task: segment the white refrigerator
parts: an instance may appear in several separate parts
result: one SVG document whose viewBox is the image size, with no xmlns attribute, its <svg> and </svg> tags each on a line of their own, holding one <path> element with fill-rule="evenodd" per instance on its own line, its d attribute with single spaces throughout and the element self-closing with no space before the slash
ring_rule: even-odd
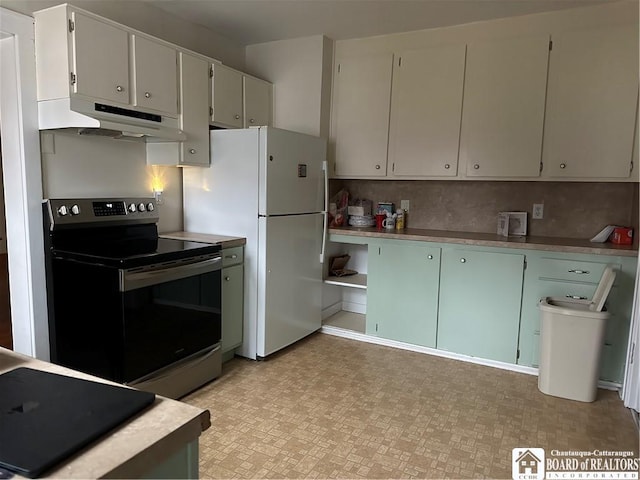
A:
<svg viewBox="0 0 640 480">
<path fill-rule="evenodd" d="M 325 201 L 327 190 L 326 141 L 317 137 L 270 127 L 252 127 L 247 129 L 211 130 L 211 166 L 207 168 L 185 168 L 183 172 L 184 228 L 190 232 L 246 237 L 244 272 L 244 327 L 243 344 L 238 353 L 250 359 L 264 358 L 321 328 L 322 264 L 326 234 L 326 214 Z"/>
</svg>

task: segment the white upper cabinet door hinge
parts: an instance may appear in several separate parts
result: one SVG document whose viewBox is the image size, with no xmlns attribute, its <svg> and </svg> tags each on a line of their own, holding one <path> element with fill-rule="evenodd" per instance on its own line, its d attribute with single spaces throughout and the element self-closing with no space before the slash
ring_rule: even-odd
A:
<svg viewBox="0 0 640 480">
<path fill-rule="evenodd" d="M 340 73 L 341 69 L 341 64 L 338 64 L 337 68 L 337 72 Z"/>
<path fill-rule="evenodd" d="M 398 57 L 398 64 L 399 68 L 401 66 L 402 58 L 403 57 Z"/>
<path fill-rule="evenodd" d="M 392 163 L 392 172 L 396 171 L 395 170 L 395 163 L 396 162 Z"/>
<path fill-rule="evenodd" d="M 634 163 L 632 160 L 630 163 L 630 173 L 632 173 L 634 168 Z"/>
<path fill-rule="evenodd" d="M 210 116 L 213 116 L 213 107 L 210 107 L 209 110 Z"/>
<path fill-rule="evenodd" d="M 543 170 L 543 162 L 540 162 L 540 170 L 539 168 L 540 174 Z"/>
<path fill-rule="evenodd" d="M 553 41 L 551 40 L 549 40 L 549 51 L 552 51 L 553 45 Z"/>
<path fill-rule="evenodd" d="M 72 71 L 70 74 L 70 81 L 71 85 L 75 85 L 77 80 L 76 76 Z"/>
<path fill-rule="evenodd" d="M 213 78 L 213 66 L 210 66 L 209 69 L 209 77 L 212 78 Z"/>
<path fill-rule="evenodd" d="M 75 29 L 75 25 L 73 20 L 69 19 L 68 22 L 68 29 L 70 33 L 74 31 Z"/>
<path fill-rule="evenodd" d="M 381 247 L 379 247 L 378 250 L 378 255 L 381 255 Z"/>
</svg>

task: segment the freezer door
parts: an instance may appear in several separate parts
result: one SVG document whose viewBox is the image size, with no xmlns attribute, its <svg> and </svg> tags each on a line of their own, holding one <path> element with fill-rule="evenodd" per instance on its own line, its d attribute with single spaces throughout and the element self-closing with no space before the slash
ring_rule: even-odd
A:
<svg viewBox="0 0 640 480">
<path fill-rule="evenodd" d="M 318 214 L 298 215 L 260 218 L 259 223 L 258 319 L 257 338 L 257 356 L 264 357 L 285 347 L 321 328 L 321 300 L 322 272 L 319 257 L 321 241 L 323 214 Z"/>
<path fill-rule="evenodd" d="M 259 214 L 264 215 L 275 215 L 319 212 L 324 210 L 324 181 L 323 162 L 326 158 L 326 140 L 305 134 L 267 127 L 260 127 L 260 175 Z"/>
</svg>

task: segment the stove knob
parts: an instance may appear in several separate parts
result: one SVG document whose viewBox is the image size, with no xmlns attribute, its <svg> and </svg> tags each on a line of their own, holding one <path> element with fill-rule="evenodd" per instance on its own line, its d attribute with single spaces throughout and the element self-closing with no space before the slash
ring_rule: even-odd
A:
<svg viewBox="0 0 640 480">
<path fill-rule="evenodd" d="M 78 205 L 76 204 L 71 207 L 70 211 L 72 215 L 77 215 L 80 213 L 80 209 Z"/>
<path fill-rule="evenodd" d="M 142 212 L 146 211 L 146 207 L 145 207 L 144 203 L 140 203 L 138 206 L 138 210 L 141 212 Z"/>
<path fill-rule="evenodd" d="M 58 208 L 57 212 L 60 216 L 64 216 L 68 215 L 69 212 L 67 207 L 63 205 Z"/>
<path fill-rule="evenodd" d="M 128 206 L 128 211 L 132 213 L 135 213 L 137 210 L 136 204 L 132 203 Z"/>
<path fill-rule="evenodd" d="M 150 203 L 147 204 L 147 211 L 151 212 L 155 210 L 155 208 L 154 204 L 150 202 Z"/>
</svg>

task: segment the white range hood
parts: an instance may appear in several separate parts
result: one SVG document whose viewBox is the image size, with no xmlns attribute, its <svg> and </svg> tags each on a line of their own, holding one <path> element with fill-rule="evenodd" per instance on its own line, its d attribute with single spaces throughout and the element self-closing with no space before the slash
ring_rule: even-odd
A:
<svg viewBox="0 0 640 480">
<path fill-rule="evenodd" d="M 187 137 L 179 127 L 179 119 L 170 117 L 147 113 L 74 97 L 67 97 L 53 100 L 42 100 L 38 102 L 39 126 L 40 130 L 61 129 L 77 129 L 79 134 L 90 134 L 113 137 L 113 138 L 138 137 L 148 142 L 169 142 L 184 141 Z"/>
</svg>

